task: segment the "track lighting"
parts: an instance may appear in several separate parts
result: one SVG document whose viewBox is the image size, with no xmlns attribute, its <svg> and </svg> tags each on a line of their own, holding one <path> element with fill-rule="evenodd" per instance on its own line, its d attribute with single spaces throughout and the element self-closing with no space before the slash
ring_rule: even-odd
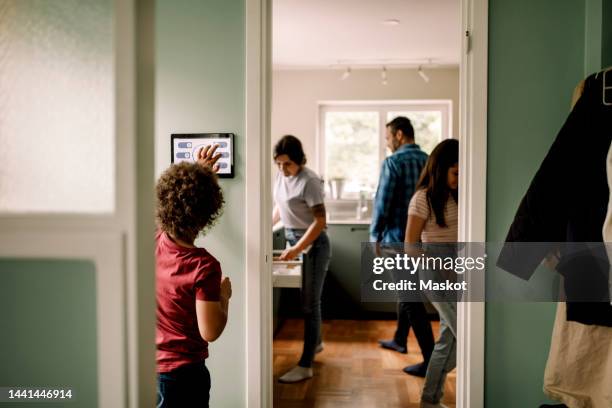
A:
<svg viewBox="0 0 612 408">
<path fill-rule="evenodd" d="M 387 71 L 385 66 L 383 66 L 382 69 L 381 73 L 382 85 L 387 85 L 388 83 Z"/>
<path fill-rule="evenodd" d="M 397 26 L 401 23 L 399 19 L 391 19 L 393 18 L 384 20 L 383 21 L 382 23 L 387 26 Z"/>
<path fill-rule="evenodd" d="M 419 66 L 418 68 L 418 72 L 419 76 L 423 79 L 424 82 L 428 83 L 430 80 L 430 79 L 424 71 L 423 72 L 422 66 Z"/>
<path fill-rule="evenodd" d="M 349 67 L 347 67 L 345 71 L 343 73 L 340 78 L 340 80 L 344 80 L 348 79 L 351 74 L 351 68 Z"/>
</svg>

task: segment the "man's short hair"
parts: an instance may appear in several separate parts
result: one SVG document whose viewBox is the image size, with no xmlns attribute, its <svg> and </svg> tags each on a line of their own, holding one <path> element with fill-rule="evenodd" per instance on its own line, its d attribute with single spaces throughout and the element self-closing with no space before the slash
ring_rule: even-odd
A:
<svg viewBox="0 0 612 408">
<path fill-rule="evenodd" d="M 183 162 L 170 166 L 160 177 L 156 186 L 157 203 L 156 210 L 156 216 L 160 229 L 174 237 L 192 243 L 201 231 L 212 226 L 221 214 L 224 201 L 222 190 L 218 183 L 217 175 L 211 169 L 196 163 Z"/>
<path fill-rule="evenodd" d="M 386 126 L 390 128 L 391 133 L 395 136 L 398 130 L 401 130 L 404 136 L 409 140 L 414 140 L 414 129 L 410 120 L 406 117 L 402 116 L 399 116 L 388 122 Z"/>
</svg>

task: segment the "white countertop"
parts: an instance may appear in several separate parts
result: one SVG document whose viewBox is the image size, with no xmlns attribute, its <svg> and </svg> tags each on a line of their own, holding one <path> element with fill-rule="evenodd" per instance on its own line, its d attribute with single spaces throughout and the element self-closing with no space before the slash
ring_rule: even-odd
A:
<svg viewBox="0 0 612 408">
<path fill-rule="evenodd" d="M 327 222 L 328 225 L 368 225 L 371 223 L 371 219 L 360 219 L 362 220 L 354 219 L 331 220 L 328 219 Z M 282 224 L 280 222 L 273 226 L 273 232 L 279 231 L 280 230 L 284 228 Z"/>
<path fill-rule="evenodd" d="M 371 223 L 371 219 L 364 219 L 360 220 L 356 219 L 348 219 L 344 220 L 327 220 L 327 224 L 332 225 L 368 225 Z"/>
</svg>

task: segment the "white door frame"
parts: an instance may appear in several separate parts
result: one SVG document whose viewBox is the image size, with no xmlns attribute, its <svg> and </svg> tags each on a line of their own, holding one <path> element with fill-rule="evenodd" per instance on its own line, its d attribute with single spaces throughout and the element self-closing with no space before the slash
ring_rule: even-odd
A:
<svg viewBox="0 0 612 408">
<path fill-rule="evenodd" d="M 246 0 L 246 173 L 247 177 L 246 196 L 246 228 L 247 300 L 246 304 L 247 328 L 246 350 L 247 356 L 247 407 L 252 408 L 272 407 L 272 353 L 271 214 L 271 141 L 270 132 L 271 110 L 271 0 Z M 486 231 L 486 182 L 482 182 L 486 171 L 488 13 L 488 0 L 461 0 L 461 27 L 466 39 L 462 43 L 460 98 L 460 168 L 461 186 L 459 198 L 460 215 L 459 240 L 465 242 L 484 242 Z M 485 327 L 484 302 L 458 304 L 458 343 L 457 408 L 478 408 L 484 406 L 484 341 Z"/>
<path fill-rule="evenodd" d="M 462 45 L 462 52 L 460 72 L 460 153 L 459 234 L 458 238 L 460 242 L 486 242 L 486 174 L 487 146 L 488 38 L 488 0 L 461 0 L 461 25 L 465 36 Z M 457 408 L 477 408 L 484 407 L 484 394 L 485 378 L 484 365 L 485 343 L 485 302 L 459 302 L 458 306 L 457 361 Z M 478 293 L 484 293 L 484 288 L 473 288 Z M 484 280 L 469 283 L 483 284 Z"/>
<path fill-rule="evenodd" d="M 271 182 L 271 140 L 270 136 L 271 104 L 271 0 L 246 0 L 246 128 L 246 170 L 246 237 L 246 334 L 246 395 L 247 407 L 272 407 L 272 274 L 271 270 L 272 226 L 271 211 L 272 205 Z"/>
</svg>

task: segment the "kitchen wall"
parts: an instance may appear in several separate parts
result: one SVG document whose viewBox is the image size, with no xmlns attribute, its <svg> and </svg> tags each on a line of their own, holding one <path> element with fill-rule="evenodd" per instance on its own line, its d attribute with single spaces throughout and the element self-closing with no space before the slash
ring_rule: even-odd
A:
<svg viewBox="0 0 612 408">
<path fill-rule="evenodd" d="M 381 69 L 353 69 L 350 77 L 343 81 L 339 79 L 343 71 L 327 69 L 309 70 L 273 70 L 272 122 L 271 127 L 273 145 L 283 134 L 292 134 L 298 137 L 303 143 L 310 165 L 317 170 L 315 165 L 316 159 L 315 143 L 317 131 L 317 102 L 327 100 L 366 100 L 407 99 L 450 99 L 453 103 L 453 135 L 458 135 L 459 68 L 446 68 L 444 69 L 425 69 L 430 79 L 430 83 L 425 83 L 414 69 L 388 69 L 388 85 L 381 85 Z"/>
<path fill-rule="evenodd" d="M 245 124 L 245 2 L 241 0 L 182 0 L 178 1 L 156 1 L 155 96 L 156 174 L 161 173 L 170 163 L 170 134 L 185 132 L 235 132 L 235 178 L 221 180 L 226 202 L 224 213 L 219 222 L 199 244 L 204 246 L 220 261 L 223 272 L 232 279 L 233 289 L 228 324 L 222 337 L 210 345 L 210 357 L 207 363 L 212 375 L 211 407 L 245 407 L 246 379 L 245 339 L 246 335 L 245 310 L 245 229 L 244 132 Z"/>
</svg>

